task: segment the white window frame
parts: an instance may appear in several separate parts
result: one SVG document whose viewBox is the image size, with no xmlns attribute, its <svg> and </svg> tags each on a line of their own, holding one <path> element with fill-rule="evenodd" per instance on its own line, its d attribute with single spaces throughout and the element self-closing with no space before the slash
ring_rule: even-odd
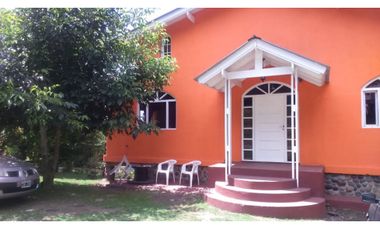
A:
<svg viewBox="0 0 380 230">
<path fill-rule="evenodd" d="M 175 128 L 169 128 L 169 103 L 171 102 L 175 102 L 176 104 L 176 99 L 161 99 L 164 97 L 167 95 L 168 95 L 174 98 L 172 95 L 167 93 L 163 92 L 164 94 L 160 97 L 158 97 L 158 93 L 156 93 L 156 97 L 153 101 L 149 101 L 149 102 L 146 106 L 145 114 L 144 115 L 145 117 L 144 121 L 145 123 L 149 123 L 149 104 L 154 103 L 165 103 L 166 115 L 165 120 L 166 118 L 166 127 L 164 128 L 160 128 L 160 130 L 176 130 L 177 124 L 177 104 L 175 113 L 176 115 L 176 119 Z M 138 116 L 140 120 L 140 103 L 138 103 Z"/>
<path fill-rule="evenodd" d="M 380 77 L 377 77 L 369 82 L 362 88 L 361 93 L 361 108 L 362 118 L 361 120 L 362 124 L 362 128 L 380 128 L 379 116 L 380 102 L 379 98 L 380 92 L 380 87 L 368 88 L 367 87 L 372 83 L 377 80 L 380 80 Z M 375 93 L 375 104 L 376 120 L 376 124 L 366 124 L 366 107 L 365 94 L 367 93 Z"/>
<path fill-rule="evenodd" d="M 168 37 L 163 38 L 161 44 L 161 57 L 170 56 L 172 56 L 172 40 L 170 36 L 166 36 Z M 167 52 L 166 54 L 165 49 L 166 47 L 170 47 L 170 52 Z M 165 40 L 169 40 L 169 43 L 166 43 Z"/>
</svg>

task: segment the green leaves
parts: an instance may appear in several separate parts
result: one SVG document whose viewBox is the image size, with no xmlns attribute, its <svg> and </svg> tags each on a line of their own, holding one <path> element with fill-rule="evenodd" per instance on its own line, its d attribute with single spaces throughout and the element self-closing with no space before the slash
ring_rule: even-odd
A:
<svg viewBox="0 0 380 230">
<path fill-rule="evenodd" d="M 60 9 L 36 9 L 17 9 L 10 11 L 0 11 L 0 22 L 2 26 L 0 30 L 0 44 L 5 48 L 0 51 L 0 75 L 5 77 L 0 80 L 0 86 L 5 87 L 11 81 L 13 85 L 13 91 L 3 95 L 5 99 L 0 99 L 3 105 L 7 104 L 8 112 L 16 108 L 24 113 L 18 113 L 18 120 L 28 120 L 30 125 L 41 123 L 52 124 L 60 123 L 78 128 L 85 127 L 91 130 L 100 130 L 109 134 L 114 131 L 123 132 L 136 136 L 142 132 L 150 133 L 156 131 L 149 125 L 138 124 L 133 105 L 135 101 L 149 101 L 156 91 L 162 90 L 165 85 L 169 84 L 171 72 L 176 71 L 175 58 L 159 57 L 161 41 L 167 34 L 162 26 L 147 27 L 145 17 L 152 9 L 89 9 Z"/>
</svg>

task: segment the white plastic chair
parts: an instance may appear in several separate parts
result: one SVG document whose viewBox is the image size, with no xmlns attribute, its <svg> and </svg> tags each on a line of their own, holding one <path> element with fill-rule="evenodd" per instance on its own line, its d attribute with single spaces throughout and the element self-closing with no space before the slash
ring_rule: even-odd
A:
<svg viewBox="0 0 380 230">
<path fill-rule="evenodd" d="M 169 185 L 169 181 L 170 173 L 172 173 L 173 179 L 175 184 L 174 166 L 175 165 L 177 161 L 173 159 L 171 159 L 166 161 L 165 161 L 158 164 L 157 168 L 156 177 L 156 182 L 157 184 L 158 174 L 161 173 L 166 175 L 166 185 Z M 167 168 L 164 169 L 163 166 L 166 165 L 167 165 Z"/>
<path fill-rule="evenodd" d="M 193 175 L 197 175 L 198 185 L 201 183 L 199 181 L 198 166 L 201 165 L 201 161 L 196 160 L 194 161 L 193 161 L 183 164 L 181 168 L 180 179 L 179 185 L 180 183 L 181 185 L 182 174 L 184 174 L 189 175 L 190 179 L 190 187 L 192 187 Z M 191 169 L 189 170 L 187 170 L 187 166 L 190 166 L 191 164 Z"/>
</svg>

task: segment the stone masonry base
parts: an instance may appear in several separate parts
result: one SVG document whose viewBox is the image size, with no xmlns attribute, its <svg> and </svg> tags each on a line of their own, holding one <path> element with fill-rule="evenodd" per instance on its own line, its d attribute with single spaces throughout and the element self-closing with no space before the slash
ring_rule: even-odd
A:
<svg viewBox="0 0 380 230">
<path fill-rule="evenodd" d="M 325 189 L 326 195 L 334 195 L 356 197 L 361 197 L 361 194 L 370 192 L 375 193 L 380 198 L 380 176 L 356 175 L 335 174 L 325 173 Z"/>
</svg>

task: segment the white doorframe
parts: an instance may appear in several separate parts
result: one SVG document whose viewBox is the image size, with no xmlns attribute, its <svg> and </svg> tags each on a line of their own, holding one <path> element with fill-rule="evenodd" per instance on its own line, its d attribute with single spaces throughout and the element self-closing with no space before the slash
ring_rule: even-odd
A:
<svg viewBox="0 0 380 230">
<path fill-rule="evenodd" d="M 262 85 L 266 85 L 270 86 L 269 84 L 275 84 L 281 85 L 275 90 L 273 90 L 273 94 L 276 95 L 283 94 L 284 96 L 284 126 L 285 124 L 284 139 L 285 146 L 284 153 L 284 158 L 283 163 L 291 163 L 287 159 L 288 155 L 287 140 L 287 126 L 286 122 L 287 118 L 287 108 L 288 106 L 286 100 L 288 95 L 290 95 L 290 91 L 282 93 L 276 93 L 277 90 L 284 86 L 290 90 L 291 88 L 289 85 L 282 82 L 272 81 L 268 81 L 253 86 L 243 93 L 241 102 L 242 108 L 241 124 L 242 128 L 242 132 L 241 145 L 242 149 L 241 154 L 242 154 L 241 159 L 244 161 L 257 161 L 255 157 L 254 147 L 255 143 L 254 141 L 255 124 L 253 115 L 254 113 L 253 109 L 254 109 L 253 101 L 255 96 L 259 97 L 261 95 L 247 95 L 250 91 Z M 250 118 L 244 115 L 244 109 L 248 109 L 251 108 L 252 110 L 251 126 L 245 127 L 244 122 L 248 122 Z M 251 106 L 245 106 L 244 100 L 244 99 L 251 98 L 252 103 Z M 249 143 L 250 139 L 253 143 L 251 149 L 244 147 L 245 141 Z M 245 153 L 248 154 L 252 150 L 252 158 L 250 159 L 245 157 Z M 246 138 L 245 131 L 247 135 L 252 130 L 251 138 Z M 269 89 L 265 94 L 269 95 L 272 94 L 271 90 Z M 264 95 L 264 90 L 263 93 Z"/>
</svg>

